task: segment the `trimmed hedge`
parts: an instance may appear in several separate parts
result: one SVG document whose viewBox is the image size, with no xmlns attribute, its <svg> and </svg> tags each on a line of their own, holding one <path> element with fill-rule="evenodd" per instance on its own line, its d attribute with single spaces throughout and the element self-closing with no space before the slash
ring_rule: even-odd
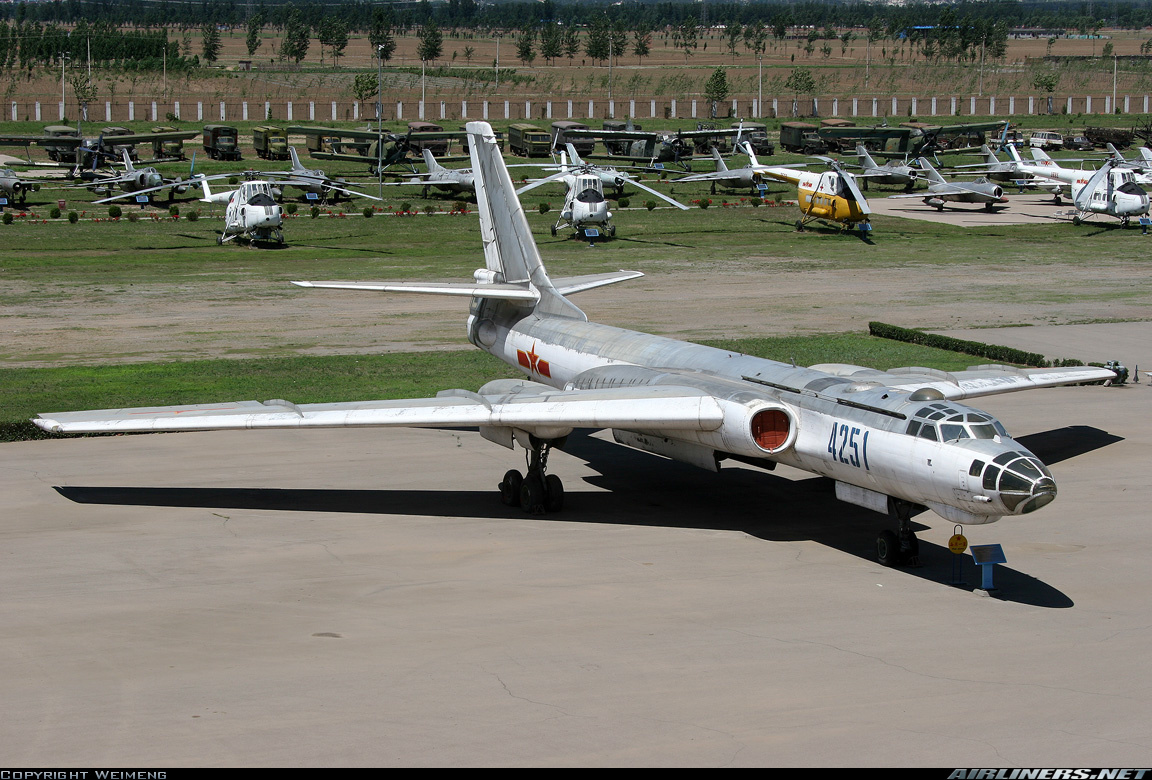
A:
<svg viewBox="0 0 1152 780">
<path fill-rule="evenodd" d="M 1049 367 L 1050 363 L 1040 354 L 1027 352 L 1006 346 L 963 340 L 873 321 L 869 323 L 869 332 L 873 336 L 978 356 L 999 363 L 1006 363 L 1036 367 Z M 1068 361 L 1057 361 L 1062 365 L 1068 365 Z"/>
</svg>

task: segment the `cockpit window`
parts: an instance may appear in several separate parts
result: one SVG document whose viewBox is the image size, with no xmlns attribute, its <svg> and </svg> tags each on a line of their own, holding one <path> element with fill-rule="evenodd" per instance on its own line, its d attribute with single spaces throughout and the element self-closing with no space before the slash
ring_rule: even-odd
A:
<svg viewBox="0 0 1152 780">
<path fill-rule="evenodd" d="M 971 438 L 969 434 L 963 425 L 945 423 L 940 426 L 941 439 L 945 441 L 951 441 L 966 438 Z"/>
<path fill-rule="evenodd" d="M 600 203 L 605 201 L 603 194 L 595 188 L 589 188 L 580 192 L 576 197 L 577 200 L 584 203 Z"/>
<path fill-rule="evenodd" d="M 921 429 L 918 435 L 922 438 L 933 441 L 937 441 L 938 439 L 935 426 L 926 423 Z"/>
<path fill-rule="evenodd" d="M 985 465 L 985 462 L 980 460 L 974 460 L 970 467 L 969 472 L 969 476 L 979 476 Z"/>
</svg>

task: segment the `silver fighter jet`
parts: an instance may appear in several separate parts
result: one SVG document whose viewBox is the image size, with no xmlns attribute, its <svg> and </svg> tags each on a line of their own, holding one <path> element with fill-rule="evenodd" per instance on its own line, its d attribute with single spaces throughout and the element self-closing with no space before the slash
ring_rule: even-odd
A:
<svg viewBox="0 0 1152 780">
<path fill-rule="evenodd" d="M 568 295 L 642 275 L 625 271 L 562 279 L 550 279 L 488 122 L 468 123 L 485 264 L 468 284 L 297 282 L 302 287 L 457 295 L 470 301 L 467 330 L 471 343 L 519 369 L 523 378 L 494 380 L 476 391 L 447 390 L 432 398 L 297 405 L 286 400 L 42 414 L 34 422 L 47 431 L 86 432 L 371 426 L 478 426 L 481 437 L 514 450 L 517 445 L 528 451 L 527 473 L 509 469 L 498 487 L 503 501 L 533 513 L 561 509 L 565 492 L 559 478 L 548 471 L 548 454 L 576 429 L 611 429 L 617 442 L 716 472 L 726 460 L 771 468 L 780 463 L 833 479 L 840 499 L 892 515 L 899 531 L 884 531 L 876 542 L 880 562 L 892 566 L 915 558 L 918 546 L 908 519 L 917 508 L 929 507 L 952 523 L 986 523 L 1039 510 L 1056 498 L 1056 481 L 1043 463 L 1010 435 L 998 420 L 963 403 L 970 398 L 1025 389 L 1113 378 L 1113 372 L 1090 367 L 1028 370 L 991 366 L 951 373 L 913 368 L 884 372 L 838 363 L 807 368 L 591 322 Z"/>
</svg>

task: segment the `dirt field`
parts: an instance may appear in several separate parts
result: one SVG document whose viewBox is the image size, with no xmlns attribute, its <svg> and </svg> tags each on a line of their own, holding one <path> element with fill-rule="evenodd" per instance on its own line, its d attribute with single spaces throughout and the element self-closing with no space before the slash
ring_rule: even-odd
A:
<svg viewBox="0 0 1152 780">
<path fill-rule="evenodd" d="M 812 67 L 821 97 L 879 96 L 1032 95 L 1033 63 L 1047 54 L 1076 57 L 1098 56 L 1108 42 L 1119 56 L 1137 56 L 1148 35 L 1142 31 L 1101 30 L 1101 39 L 1058 39 L 1049 51 L 1046 39 L 1011 40 L 1003 63 L 926 65 L 921 56 L 885 40 L 868 47 L 862 30 L 843 51 L 839 40 L 829 41 L 830 55 L 823 57 L 820 40 L 812 56 L 803 52 L 804 39 L 771 40 L 761 68 L 741 43 L 735 56 L 727 53 L 721 30 L 711 30 L 700 39 L 700 47 L 688 58 L 661 34 L 653 34 L 651 55 L 641 60 L 630 53 L 613 61 L 613 69 L 586 62 L 582 55 L 548 64 L 538 57 L 530 67 L 516 59 L 515 38 L 456 37 L 444 36 L 444 57 L 433 65 L 462 69 L 490 69 L 496 62 L 534 80 L 529 83 L 496 84 L 455 77 L 428 78 L 422 85 L 428 101 L 520 99 L 606 99 L 610 93 L 617 99 L 701 98 L 705 82 L 717 66 L 727 67 L 731 97 L 746 101 L 758 96 L 792 98 L 784 83 L 795 67 Z M 253 72 L 238 72 L 239 61 L 248 59 L 242 29 L 224 35 L 219 70 L 188 75 L 114 74 L 97 72 L 98 103 L 137 101 L 226 102 L 351 101 L 354 73 L 375 70 L 376 64 L 366 37 L 352 38 L 336 69 L 328 57 L 321 63 L 321 48 L 315 39 L 300 70 L 286 70 L 276 56 L 279 40 L 267 33 L 253 61 Z M 1062 67 L 1054 98 L 1110 94 L 1114 84 L 1111 60 Z M 49 68 L 8 84 L 5 99 L 26 106 L 37 100 L 54 107 L 61 94 L 60 71 Z M 420 74 L 384 73 L 385 101 L 417 101 L 422 95 Z M 1152 89 L 1148 75 L 1120 62 L 1116 86 L 1120 94 L 1142 94 Z M 389 67 L 420 69 L 415 35 L 398 36 L 396 54 Z M 199 33 L 188 34 L 189 52 L 200 52 Z M 465 48 L 474 49 L 469 61 Z"/>
</svg>

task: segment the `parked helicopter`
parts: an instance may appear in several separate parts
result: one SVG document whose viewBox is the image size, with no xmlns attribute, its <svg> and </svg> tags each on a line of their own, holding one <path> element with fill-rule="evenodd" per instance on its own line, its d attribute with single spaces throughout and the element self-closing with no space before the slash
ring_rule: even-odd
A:
<svg viewBox="0 0 1152 780">
<path fill-rule="evenodd" d="M 1107 160 L 1097 171 L 1064 168 L 1041 152 L 1042 158 L 1031 164 L 1023 162 L 1014 148 L 1010 147 L 1010 151 L 1020 171 L 1069 186 L 1076 210 L 1072 220 L 1075 226 L 1097 214 L 1117 217 L 1125 228 L 1133 216 L 1148 215 L 1150 203 L 1148 194 L 1136 183 L 1133 170 L 1125 164 L 1119 164 L 1113 160 Z M 1055 202 L 1060 203 L 1060 195 L 1057 191 Z"/>
<path fill-rule="evenodd" d="M 888 196 L 893 199 L 910 198 L 922 198 L 925 204 L 943 211 L 946 202 L 977 203 L 983 204 L 986 210 L 992 211 L 994 206 L 1007 203 L 1002 187 L 983 177 L 971 182 L 948 182 L 931 164 L 926 158 L 922 157 L 918 160 L 921 175 L 928 183 L 927 193 L 896 195 Z"/>
<path fill-rule="evenodd" d="M 816 157 L 828 165 L 830 169 L 821 173 L 793 169 L 786 166 L 763 166 L 756 163 L 753 156 L 753 162 L 761 176 L 797 185 L 799 207 L 803 217 L 795 223 L 797 230 L 802 231 L 805 226 L 818 219 L 839 223 L 842 227 L 850 229 L 858 228 L 863 234 L 871 230 L 870 220 L 871 208 L 856 182 L 856 176 L 845 170 L 836 160 L 826 157 Z"/>
<path fill-rule="evenodd" d="M 278 244 L 283 244 L 283 216 L 281 207 L 276 201 L 272 182 L 256 180 L 242 182 L 238 188 L 231 191 L 212 193 L 207 178 L 200 178 L 203 191 L 202 202 L 217 203 L 226 202 L 223 233 L 217 237 L 218 245 L 240 238 L 246 238 L 253 242 L 273 241 Z"/>
<path fill-rule="evenodd" d="M 608 209 L 608 204 L 603 192 L 603 183 L 595 167 L 587 163 L 581 166 L 568 166 L 566 156 L 562 154 L 561 171 L 531 183 L 517 190 L 518 195 L 554 181 L 563 181 L 567 188 L 566 199 L 559 218 L 551 228 L 551 233 L 554 237 L 561 228 L 572 226 L 577 234 L 592 239 L 599 236 L 601 230 L 610 238 L 615 236 L 615 226 L 611 224 L 612 213 Z M 631 181 L 636 186 L 683 210 L 688 210 L 687 206 L 637 181 Z"/>
</svg>

